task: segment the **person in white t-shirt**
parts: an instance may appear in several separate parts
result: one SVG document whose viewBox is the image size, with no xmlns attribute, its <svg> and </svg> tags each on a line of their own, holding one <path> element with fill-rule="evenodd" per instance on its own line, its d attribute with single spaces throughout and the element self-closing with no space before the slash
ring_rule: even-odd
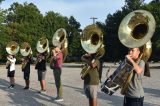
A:
<svg viewBox="0 0 160 106">
<path fill-rule="evenodd" d="M 15 73 L 15 65 L 16 59 L 14 55 L 8 55 L 7 58 L 7 62 L 8 60 L 9 64 L 6 68 L 8 69 L 7 77 L 9 77 L 10 82 L 10 86 L 7 88 L 13 88 L 15 85 L 15 81 L 14 77 Z"/>
</svg>

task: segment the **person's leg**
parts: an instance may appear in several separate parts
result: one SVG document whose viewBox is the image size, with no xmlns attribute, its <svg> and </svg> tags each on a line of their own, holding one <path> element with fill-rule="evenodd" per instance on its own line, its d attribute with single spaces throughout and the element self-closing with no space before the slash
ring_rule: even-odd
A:
<svg viewBox="0 0 160 106">
<path fill-rule="evenodd" d="M 9 77 L 10 82 L 10 86 L 12 83 L 12 77 Z"/>
<path fill-rule="evenodd" d="M 38 70 L 37 72 L 38 76 L 38 80 L 40 83 L 41 90 L 43 90 L 42 79 L 42 71 Z"/>
<path fill-rule="evenodd" d="M 92 98 L 89 98 L 89 106 L 92 106 Z"/>
<path fill-rule="evenodd" d="M 38 81 L 40 82 L 41 90 L 43 90 L 42 80 Z"/>
<path fill-rule="evenodd" d="M 125 96 L 124 99 L 124 101 L 123 106 L 132 106 L 133 102 L 133 99 Z"/>
<path fill-rule="evenodd" d="M 46 84 L 45 80 L 41 80 L 40 82 L 41 84 L 41 88 L 42 90 L 46 90 Z"/>
<path fill-rule="evenodd" d="M 10 85 L 9 88 L 13 88 L 15 85 L 14 84 L 15 80 L 14 82 L 14 77 L 9 77 L 10 81 Z"/>
<path fill-rule="evenodd" d="M 45 82 L 46 71 L 43 71 L 42 74 L 42 81 L 41 79 L 42 86 L 42 90 L 45 91 L 46 91 L 46 80 Z"/>
<path fill-rule="evenodd" d="M 25 83 L 26 85 L 24 89 L 29 89 L 30 80 L 29 79 L 29 74 L 31 73 L 24 72 L 24 77 Z"/>
<path fill-rule="evenodd" d="M 92 98 L 90 94 L 90 90 L 89 85 L 85 84 L 84 83 L 83 88 L 84 92 L 88 100 L 89 106 L 93 105 L 92 104 Z"/>
<path fill-rule="evenodd" d="M 11 77 L 11 84 L 14 85 L 15 83 L 15 78 L 13 77 Z"/>
<path fill-rule="evenodd" d="M 10 74 L 10 84 L 14 86 L 15 82 L 15 78 L 14 77 L 15 71 L 11 71 Z"/>
<path fill-rule="evenodd" d="M 29 88 L 30 80 L 25 80 L 26 86 L 28 88 Z"/>
<path fill-rule="evenodd" d="M 102 75 L 103 65 L 103 61 L 100 61 L 100 64 L 98 72 L 99 72 L 99 79 L 101 83 Z"/>
<path fill-rule="evenodd" d="M 97 98 L 93 98 L 92 101 L 92 106 L 97 106 Z"/>
<path fill-rule="evenodd" d="M 89 85 L 90 89 L 89 87 L 90 93 L 91 98 L 89 99 L 90 101 L 90 106 L 97 106 L 97 97 L 98 85 Z"/>
<path fill-rule="evenodd" d="M 144 97 L 140 98 L 135 98 L 136 100 L 133 99 L 131 103 L 131 106 L 143 106 L 143 103 Z"/>
<path fill-rule="evenodd" d="M 53 74 L 54 74 L 56 89 L 57 87 L 57 97 L 62 98 L 62 89 L 61 76 L 61 69 L 59 67 L 58 69 L 54 69 Z"/>
<path fill-rule="evenodd" d="M 124 97 L 124 102 L 123 106 L 143 106 L 143 98 L 134 98 Z"/>
<path fill-rule="evenodd" d="M 123 106 L 127 106 L 126 103 L 126 97 L 124 95 Z"/>
</svg>

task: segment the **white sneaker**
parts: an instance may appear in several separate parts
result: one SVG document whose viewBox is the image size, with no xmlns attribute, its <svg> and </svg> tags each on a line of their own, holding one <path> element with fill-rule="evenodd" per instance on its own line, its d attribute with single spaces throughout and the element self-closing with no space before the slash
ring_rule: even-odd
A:
<svg viewBox="0 0 160 106">
<path fill-rule="evenodd" d="M 39 91 L 37 92 L 39 93 L 46 94 L 46 90 L 41 90 Z"/>
<path fill-rule="evenodd" d="M 55 98 L 54 101 L 59 102 L 63 101 L 63 98 Z"/>
</svg>

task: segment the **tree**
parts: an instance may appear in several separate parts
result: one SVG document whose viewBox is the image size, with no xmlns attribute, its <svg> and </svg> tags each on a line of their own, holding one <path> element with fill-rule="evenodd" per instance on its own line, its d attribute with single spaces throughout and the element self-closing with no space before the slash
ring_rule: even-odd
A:
<svg viewBox="0 0 160 106">
<path fill-rule="evenodd" d="M 9 9 L 7 9 L 8 14 L 6 16 L 5 23 L 5 27 L 3 31 L 3 33 L 1 39 L 3 39 L 2 43 L 3 42 L 5 42 L 1 45 L 3 45 L 3 49 L 5 49 L 5 45 L 9 42 L 13 40 L 17 42 L 17 43 L 21 45 L 23 41 L 24 42 L 29 42 L 32 47 L 33 52 L 34 54 L 36 50 L 35 48 L 37 41 L 38 37 L 44 35 L 43 23 L 43 16 L 38 9 L 33 3 L 29 3 L 29 5 L 26 1 L 24 4 L 20 4 L 16 2 L 12 4 Z"/>
<path fill-rule="evenodd" d="M 140 9 L 143 4 L 144 4 L 144 0 L 125 0 L 125 6 L 124 7 L 131 11 L 135 10 Z"/>
<path fill-rule="evenodd" d="M 1 36 L 0 43 L 0 51 L 1 49 L 0 54 L 0 59 L 2 60 L 3 55 L 1 55 L 5 53 L 3 53 L 4 51 L 3 50 L 5 42 L 7 38 L 4 38 L 3 34 L 4 36 L 5 25 L 6 11 L 0 8 L 0 38 Z M 5 0 L 0 0 L 0 5 L 2 1 L 3 1 Z"/>
<path fill-rule="evenodd" d="M 50 12 L 47 12 L 45 16 L 43 21 L 44 27 L 44 31 L 48 39 L 52 39 L 53 36 L 57 29 L 61 28 L 65 28 L 66 30 L 68 23 L 68 19 L 67 18 L 63 16 L 58 13 L 54 13 L 53 11 L 48 11 Z M 50 43 L 52 43 L 51 40 Z"/>
<path fill-rule="evenodd" d="M 71 56 L 76 58 L 78 58 L 74 60 L 80 60 L 80 58 L 84 52 L 84 51 L 81 45 L 80 38 L 81 38 L 80 35 L 80 23 L 76 21 L 76 20 L 73 16 L 70 16 L 69 20 L 68 18 L 68 26 L 67 30 L 68 34 L 69 48 L 69 56 Z"/>
<path fill-rule="evenodd" d="M 0 3 L 3 1 L 5 0 L 0 0 Z"/>
<path fill-rule="evenodd" d="M 151 58 L 152 60 L 156 61 L 160 60 L 160 57 L 158 56 L 160 53 L 160 11 L 159 6 L 160 8 L 160 4 L 159 0 L 155 0 L 151 1 L 149 4 L 145 4 L 143 7 L 143 9 L 144 9 L 148 11 L 152 13 L 151 14 L 154 16 L 156 23 L 156 27 L 155 32 L 151 40 L 152 42 L 152 47 L 153 51 L 152 49 L 153 52 Z"/>
</svg>

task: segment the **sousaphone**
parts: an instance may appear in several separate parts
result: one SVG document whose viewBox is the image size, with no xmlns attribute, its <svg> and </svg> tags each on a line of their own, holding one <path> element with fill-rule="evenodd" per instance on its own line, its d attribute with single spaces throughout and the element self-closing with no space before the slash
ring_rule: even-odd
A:
<svg viewBox="0 0 160 106">
<path fill-rule="evenodd" d="M 37 45 L 36 47 L 38 52 L 40 53 L 44 53 L 45 52 L 49 53 L 50 49 L 49 51 L 49 42 L 47 38 L 46 37 L 42 37 L 38 40 Z"/>
<path fill-rule="evenodd" d="M 53 36 L 52 41 L 53 46 L 59 46 L 63 54 L 63 62 L 65 60 L 68 53 L 68 47 L 67 34 L 66 30 L 64 28 L 60 28 L 57 30 L 56 31 Z"/>
<path fill-rule="evenodd" d="M 20 48 L 20 52 L 22 55 L 23 56 L 27 56 L 32 54 L 32 50 L 31 47 L 28 42 L 23 42 Z"/>
<path fill-rule="evenodd" d="M 86 27 L 85 28 L 82 33 L 81 38 L 81 44 L 84 50 L 88 53 L 94 53 L 97 55 L 94 57 L 98 59 L 104 55 L 105 51 L 103 43 L 103 35 L 102 30 L 95 24 L 91 24 L 93 25 L 90 25 Z M 86 75 L 87 74 L 90 67 L 91 66 L 85 66 L 82 68 L 81 75 L 82 80 Z"/>
<path fill-rule="evenodd" d="M 8 43 L 6 47 L 6 50 L 8 54 L 12 55 L 16 55 L 17 54 L 19 50 L 19 46 L 17 42 L 13 41 L 12 41 Z M 7 69 L 10 65 L 11 63 L 8 59 L 6 63 L 6 67 Z"/>
<path fill-rule="evenodd" d="M 21 68 L 24 69 L 26 67 L 28 60 L 29 57 L 30 59 L 29 55 L 30 57 L 32 55 L 32 51 L 31 47 L 28 42 L 23 42 L 20 48 L 20 52 L 23 57 L 21 60 L 22 60 L 22 64 Z"/>
<path fill-rule="evenodd" d="M 17 54 L 19 50 L 19 46 L 17 42 L 13 41 L 12 41 L 8 43 L 6 47 L 6 50 L 8 54 L 15 55 Z"/>
</svg>

